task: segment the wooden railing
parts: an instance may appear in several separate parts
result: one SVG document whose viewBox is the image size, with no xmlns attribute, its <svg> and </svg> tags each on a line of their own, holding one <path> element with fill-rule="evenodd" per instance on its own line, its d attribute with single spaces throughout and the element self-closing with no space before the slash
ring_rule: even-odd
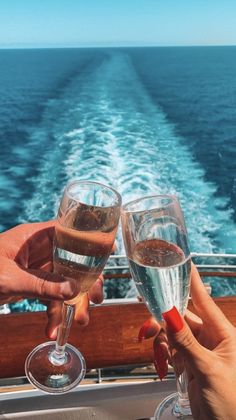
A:
<svg viewBox="0 0 236 420">
<path fill-rule="evenodd" d="M 103 305 L 91 307 L 90 316 L 90 324 L 85 328 L 81 328 L 74 322 L 72 327 L 69 341 L 81 350 L 85 357 L 88 369 L 110 366 L 141 364 L 151 363 L 153 359 L 152 340 L 146 340 L 140 344 L 137 339 L 138 333 L 142 324 L 150 315 L 146 307 L 143 303 L 117 303 L 119 304 Z M 20 376 L 24 375 L 24 364 L 27 354 L 37 345 L 47 340 L 44 333 L 46 322 L 46 312 L 35 312 L 33 313 L 17 313 L 0 316 L 0 378 L 7 378 Z M 236 326 L 236 297 L 215 298 L 217 304 L 233 324 Z M 192 309 L 191 300 L 188 306 Z"/>
<path fill-rule="evenodd" d="M 145 305 L 137 301 L 129 302 L 125 301 L 121 302 L 114 301 L 110 304 L 104 304 L 97 306 L 92 306 L 90 310 L 90 321 L 87 327 L 83 328 L 74 321 L 71 331 L 69 341 L 82 351 L 85 357 L 88 369 L 114 366 L 147 364 L 153 361 L 152 339 L 147 340 L 140 344 L 137 339 L 139 330 L 143 323 L 150 315 Z M 44 332 L 47 320 L 45 312 L 35 312 L 33 313 L 13 313 L 0 315 L 0 378 L 6 378 L 23 376 L 25 359 L 30 351 L 37 345 L 47 340 Z M 220 264 L 214 265 L 201 263 L 198 267 L 202 277 L 236 277 L 236 265 L 232 265 L 232 261 L 236 260 L 236 255 L 228 255 L 194 254 L 193 257 L 207 258 L 212 257 L 220 259 Z M 131 278 L 125 256 L 112 256 L 112 267 L 106 269 L 104 275 L 105 279 L 116 278 Z M 231 322 L 236 326 L 236 296 L 216 298 L 215 301 Z M 121 263 L 116 264 L 117 258 L 121 258 Z M 189 308 L 193 309 L 190 299 Z"/>
</svg>

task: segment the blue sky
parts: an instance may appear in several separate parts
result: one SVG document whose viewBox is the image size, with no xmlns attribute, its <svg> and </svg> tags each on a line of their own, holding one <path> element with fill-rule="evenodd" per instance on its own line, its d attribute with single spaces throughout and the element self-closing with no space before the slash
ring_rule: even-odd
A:
<svg viewBox="0 0 236 420">
<path fill-rule="evenodd" d="M 236 0 L 0 0 L 0 47 L 15 46 L 65 46 L 88 45 L 236 45 Z"/>
</svg>

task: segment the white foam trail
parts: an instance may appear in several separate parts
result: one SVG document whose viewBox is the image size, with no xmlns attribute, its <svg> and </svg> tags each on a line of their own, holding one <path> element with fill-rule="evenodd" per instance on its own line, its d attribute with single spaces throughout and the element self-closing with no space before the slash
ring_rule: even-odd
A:
<svg viewBox="0 0 236 420">
<path fill-rule="evenodd" d="M 41 126 L 32 137 L 32 142 L 44 141 L 49 144 L 42 158 L 39 176 L 32 180 L 35 188 L 31 201 L 26 203 L 23 219 L 46 219 L 50 213 L 48 209 L 56 208 L 60 191 L 69 179 L 77 178 L 84 179 L 95 179 L 101 182 L 112 185 L 122 194 L 124 202 L 145 194 L 175 192 L 179 197 L 185 213 L 192 251 L 204 252 L 221 251 L 236 251 L 230 241 L 235 228 L 230 211 L 221 210 L 228 200 L 221 198 L 221 203 L 214 196 L 216 189 L 214 185 L 204 180 L 204 170 L 193 158 L 182 138 L 176 135 L 175 128 L 167 119 L 161 108 L 154 104 L 139 79 L 127 54 L 113 51 L 93 73 L 79 75 L 68 84 L 61 97 L 49 102 Z"/>
</svg>

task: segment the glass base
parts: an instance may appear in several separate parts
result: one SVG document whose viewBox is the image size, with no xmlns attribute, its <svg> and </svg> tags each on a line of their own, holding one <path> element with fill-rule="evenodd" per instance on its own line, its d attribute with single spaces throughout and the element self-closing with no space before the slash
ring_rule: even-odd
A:
<svg viewBox="0 0 236 420">
<path fill-rule="evenodd" d="M 47 393 L 58 394 L 67 392 L 79 384 L 84 377 L 86 372 L 86 366 L 85 361 L 81 353 L 76 348 L 69 344 L 66 344 L 64 356 L 59 360 L 54 357 L 56 341 L 50 341 L 37 346 L 28 356 L 25 363 L 25 372 L 28 379 L 35 387 Z"/>
<path fill-rule="evenodd" d="M 154 419 L 157 420 L 173 420 L 177 418 L 181 419 L 185 419 L 188 420 L 193 419 L 190 408 L 189 407 L 185 409 L 185 414 L 181 413 L 179 407 L 177 403 L 178 399 L 178 394 L 174 393 L 165 398 L 160 404 L 157 408 L 154 415 Z"/>
</svg>

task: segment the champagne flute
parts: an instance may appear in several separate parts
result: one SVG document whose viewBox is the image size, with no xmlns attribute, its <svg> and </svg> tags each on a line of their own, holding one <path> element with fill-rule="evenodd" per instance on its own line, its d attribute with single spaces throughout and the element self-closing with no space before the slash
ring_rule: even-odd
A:
<svg viewBox="0 0 236 420">
<path fill-rule="evenodd" d="M 184 218 L 178 199 L 172 195 L 156 195 L 135 200 L 123 206 L 121 213 L 123 238 L 132 276 L 139 292 L 143 298 L 149 310 L 158 321 L 163 321 L 162 314 L 175 306 L 183 315 L 187 306 L 190 286 L 191 261 Z M 186 370 L 179 375 L 176 374 L 177 382 L 177 393 L 167 397 L 156 410 L 155 419 L 161 419 L 192 418 L 188 397 Z"/>
<path fill-rule="evenodd" d="M 39 345 L 28 355 L 25 365 L 26 374 L 30 382 L 40 390 L 50 393 L 64 393 L 75 387 L 84 377 L 86 370 L 84 358 L 78 350 L 67 342 L 74 315 L 75 305 L 89 290 L 103 270 L 111 251 L 115 238 L 120 215 L 121 197 L 115 190 L 100 183 L 88 181 L 75 181 L 66 186 L 60 205 L 55 229 L 54 248 L 53 256 L 54 270 L 61 278 L 72 278 L 76 280 L 78 288 L 78 293 L 76 297 L 63 303 L 62 316 L 62 322 L 58 330 L 57 341 L 51 341 Z"/>
</svg>

